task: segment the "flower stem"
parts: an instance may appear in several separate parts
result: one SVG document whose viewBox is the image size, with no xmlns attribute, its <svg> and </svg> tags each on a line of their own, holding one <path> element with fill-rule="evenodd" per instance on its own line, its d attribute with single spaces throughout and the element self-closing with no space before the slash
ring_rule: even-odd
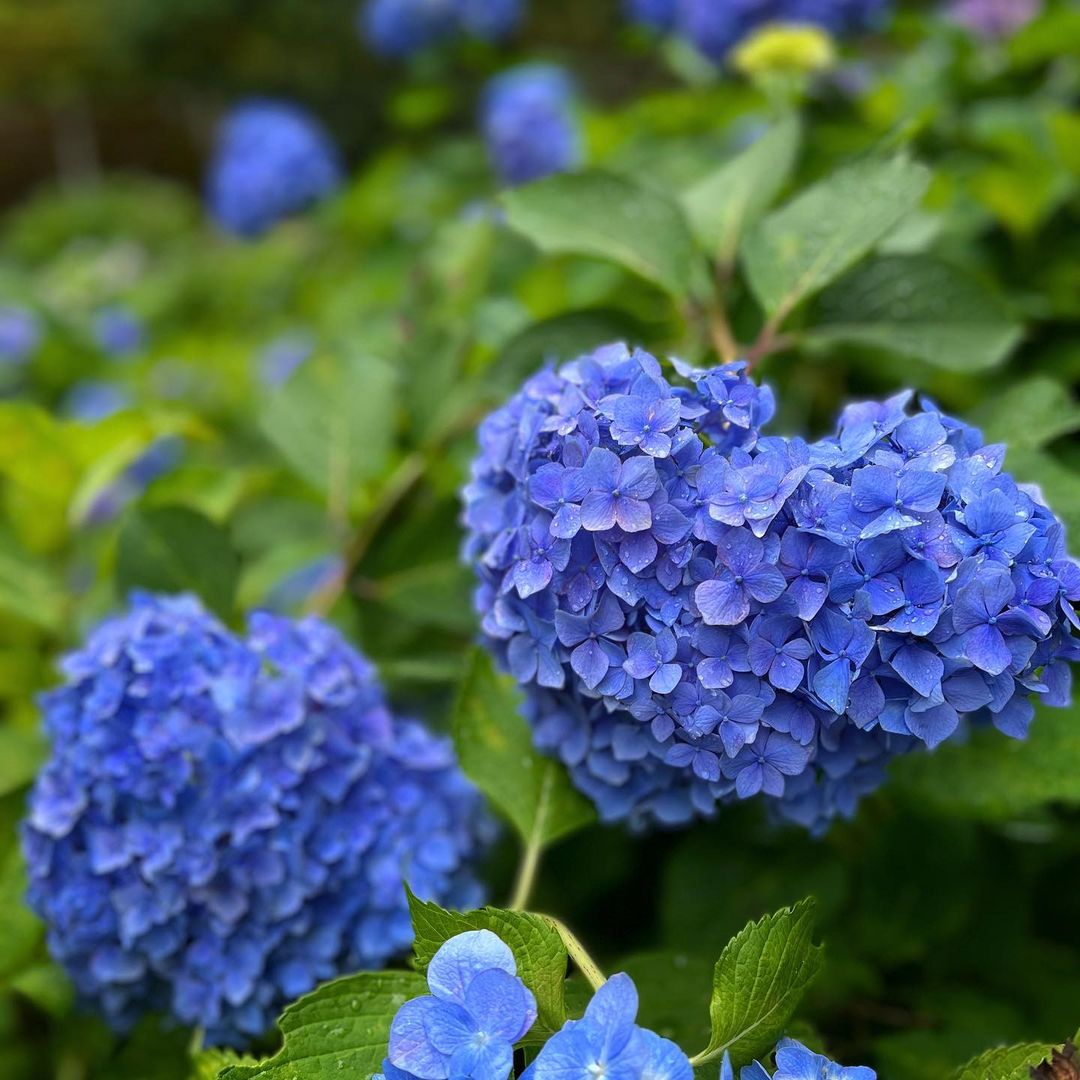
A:
<svg viewBox="0 0 1080 1080">
<path fill-rule="evenodd" d="M 525 846 L 510 906 L 511 910 L 522 911 L 526 909 L 535 883 L 543 847 L 538 831 L 534 830 L 533 834 Z"/>
<path fill-rule="evenodd" d="M 594 990 L 598 990 L 606 981 L 606 977 L 579 940 L 564 923 L 552 916 L 544 916 L 556 929 L 576 967 L 583 974 Z"/>
</svg>

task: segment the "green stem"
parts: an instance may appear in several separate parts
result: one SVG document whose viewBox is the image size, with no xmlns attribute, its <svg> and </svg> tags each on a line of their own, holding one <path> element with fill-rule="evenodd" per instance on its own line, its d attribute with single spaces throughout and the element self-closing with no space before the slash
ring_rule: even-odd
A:
<svg viewBox="0 0 1080 1080">
<path fill-rule="evenodd" d="M 535 829 L 524 850 L 510 906 L 511 910 L 518 911 L 524 911 L 527 907 L 536 879 L 543 847 L 538 834 Z"/>
<path fill-rule="evenodd" d="M 557 918 L 550 916 L 544 916 L 556 929 L 575 965 L 590 984 L 595 992 L 606 982 L 606 978 L 599 967 L 588 953 L 578 938 L 570 931 L 568 927 Z"/>
</svg>

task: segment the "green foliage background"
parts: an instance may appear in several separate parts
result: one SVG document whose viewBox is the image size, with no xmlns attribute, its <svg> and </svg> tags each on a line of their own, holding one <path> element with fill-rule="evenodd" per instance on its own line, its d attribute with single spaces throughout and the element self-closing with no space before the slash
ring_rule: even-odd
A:
<svg viewBox="0 0 1080 1080">
<path fill-rule="evenodd" d="M 25 375 L 0 369 L 0 1022 L 0 1078 L 181 1080 L 191 1075 L 190 1034 L 147 1025 L 123 1041 L 74 1008 L 66 981 L 48 961 L 41 928 L 25 909 L 15 826 L 43 751 L 33 695 L 54 679 L 52 661 L 134 585 L 197 591 L 230 621 L 280 596 L 281 583 L 316 559 L 344 555 L 351 571 L 285 606 L 327 612 L 376 662 L 396 705 L 448 730 L 454 713 L 485 790 L 485 722 L 507 716 L 514 696 L 469 656 L 471 574 L 458 560 L 457 500 L 478 419 L 541 363 L 620 337 L 696 361 L 711 356 L 703 251 L 719 256 L 732 332 L 749 343 L 779 307 L 785 318 L 762 369 L 781 402 L 776 430 L 821 433 L 844 400 L 912 385 L 1011 445 L 1008 468 L 1042 487 L 1075 536 L 1080 535 L 1080 409 L 1073 396 L 1080 358 L 1080 14 L 1062 2 L 1008 43 L 979 48 L 925 7 L 902 8 L 891 32 L 850 50 L 841 72 L 792 95 L 733 76 L 710 80 L 677 49 L 664 55 L 618 21 L 614 4 L 543 3 L 515 49 L 578 63 L 591 174 L 498 198 L 471 121 L 477 83 L 510 53 L 473 48 L 399 69 L 374 62 L 351 36 L 351 4 L 160 2 L 50 0 L 32 6 L 0 2 L 0 129 L 11 168 L 0 230 L 0 302 L 27 303 L 46 321 L 46 341 Z M 1041 713 L 1026 744 L 992 734 L 898 763 L 890 784 L 821 841 L 766 825 L 757 806 L 737 806 L 684 833 L 639 837 L 584 822 L 582 806 L 508 808 L 519 832 L 549 840 L 532 906 L 571 923 L 608 971 L 624 967 L 638 978 L 649 1020 L 697 1049 L 707 1043 L 712 962 L 745 922 L 814 894 L 826 959 L 799 1012 L 802 1033 L 846 1061 L 873 1063 L 887 1080 L 937 1080 L 989 1045 L 1063 1040 L 1080 1021 L 1080 709 Z M 353 173 L 341 195 L 251 244 L 225 239 L 205 221 L 195 184 L 212 116 L 234 93 L 290 92 L 318 108 L 346 147 Z M 89 509 L 139 454 L 163 435 L 183 437 L 182 462 L 108 522 L 94 525 Z M 121 381 L 138 405 L 94 426 L 62 420 L 57 407 L 72 384 L 89 377 Z M 118 301 L 145 319 L 149 343 L 130 363 L 107 360 L 92 343 L 93 314 Z M 310 333 L 315 353 L 285 387 L 268 391 L 256 377 L 259 353 L 282 332 Z M 510 831 L 488 870 L 495 903 L 510 899 L 518 853 Z M 793 232 L 817 250 L 851 230 L 833 262 L 808 280 Z M 605 215 L 632 202 L 634 244 L 613 249 Z M 27 190 L 44 170 L 53 141 L 66 175 Z M 876 196 L 866 175 L 884 155 L 890 163 Z M 99 142 L 90 157 L 69 151 L 91 130 Z M 771 139 L 738 156 L 763 127 Z"/>
</svg>

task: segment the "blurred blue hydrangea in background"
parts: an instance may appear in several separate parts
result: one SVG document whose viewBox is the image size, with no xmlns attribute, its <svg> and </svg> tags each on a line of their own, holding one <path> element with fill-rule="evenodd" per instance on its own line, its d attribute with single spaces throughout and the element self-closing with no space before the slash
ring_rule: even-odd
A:
<svg viewBox="0 0 1080 1080">
<path fill-rule="evenodd" d="M 41 342 L 41 329 L 39 320 L 33 312 L 23 307 L 9 305 L 0 307 L 0 363 L 19 365 L 25 363 L 32 355 Z"/>
<path fill-rule="evenodd" d="M 142 321 L 126 307 L 116 305 L 100 310 L 94 320 L 94 339 L 100 350 L 108 356 L 115 359 L 123 359 L 129 357 L 142 349 L 145 343 L 145 330 Z"/>
<path fill-rule="evenodd" d="M 268 1030 L 284 1005 L 329 977 L 362 967 L 377 967 L 408 947 L 412 934 L 402 882 L 444 904 L 468 909 L 483 898 L 472 867 L 493 832 L 478 796 L 458 770 L 449 742 L 389 713 L 372 666 L 323 621 L 253 614 L 244 639 L 229 631 L 193 598 L 135 595 L 128 612 L 104 622 L 61 666 L 66 682 L 41 699 L 53 753 L 33 788 L 22 838 L 30 876 L 29 901 L 47 925 L 48 945 L 83 997 L 122 1030 L 143 1014 L 163 1010 L 184 1024 L 202 1027 L 210 1044 L 242 1044 Z"/>
<path fill-rule="evenodd" d="M 1042 0 L 953 0 L 947 10 L 952 20 L 981 37 L 989 40 L 1005 38 L 1022 28 L 1039 14 L 1043 6 Z"/>
<path fill-rule="evenodd" d="M 773 414 L 772 392 L 749 381 L 741 364 L 697 371 L 675 361 L 681 384 L 670 383 L 652 355 L 616 344 L 537 376 L 481 425 L 471 482 L 465 490 L 466 554 L 480 577 L 476 600 L 488 646 L 525 689 L 525 711 L 539 748 L 560 757 L 605 818 L 675 824 L 713 811 L 718 800 L 765 794 L 782 815 L 818 831 L 880 784 L 886 760 L 921 744 L 932 748 L 972 724 L 991 724 L 1016 739 L 1025 737 L 1037 697 L 1049 706 L 1069 704 L 1077 618 L 1070 602 L 1080 599 L 1080 567 L 1067 556 L 1063 527 L 1033 487 L 1017 485 L 1002 469 L 1005 447 L 984 445 L 980 433 L 929 405 L 909 416 L 910 392 L 844 409 L 836 435 L 813 444 L 759 432 Z"/>
<path fill-rule="evenodd" d="M 481 105 L 481 127 L 493 168 L 504 183 L 514 185 L 526 183 L 554 173 L 572 169 L 580 163 L 582 156 L 581 136 L 575 110 L 575 94 L 571 79 L 564 70 L 549 64 L 527 64 L 506 71 L 492 79 L 486 87 Z"/>
<path fill-rule="evenodd" d="M 337 150 L 327 133 L 311 114 L 293 103 L 269 100 L 253 100 L 236 107 L 222 122 L 206 183 L 207 199 L 212 216 L 226 230 L 245 237 L 258 235 L 280 220 L 302 210 L 338 188 L 343 180 L 342 164 Z"/>
<path fill-rule="evenodd" d="M 263 385 L 269 387 L 277 387 L 283 385 L 314 351 L 315 341 L 311 334 L 304 331 L 291 331 L 280 335 L 268 343 L 257 355 L 256 376 Z"/>
<path fill-rule="evenodd" d="M 688 41 L 703 55 L 714 62 L 721 62 L 734 45 L 758 28 L 770 23 L 813 24 L 837 37 L 875 28 L 883 22 L 891 6 L 891 0 L 625 0 L 625 9 L 630 19 L 660 32 L 673 33 Z"/>
<path fill-rule="evenodd" d="M 390 57 L 405 57 L 458 37 L 469 37 L 487 41 L 497 41 L 507 36 L 519 25 L 525 12 L 526 0 L 368 0 L 358 11 L 358 24 L 363 36 L 375 51 Z"/>
<path fill-rule="evenodd" d="M 61 403 L 61 412 L 68 418 L 86 423 L 96 423 L 118 413 L 131 406 L 132 398 L 130 391 L 124 385 L 103 380 L 86 379 L 73 384 L 65 395 Z"/>
</svg>

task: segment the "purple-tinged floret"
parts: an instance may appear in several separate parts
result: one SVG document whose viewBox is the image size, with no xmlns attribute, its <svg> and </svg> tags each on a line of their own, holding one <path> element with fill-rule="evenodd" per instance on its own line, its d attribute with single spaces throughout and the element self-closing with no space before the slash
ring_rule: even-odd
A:
<svg viewBox="0 0 1080 1080">
<path fill-rule="evenodd" d="M 450 743 L 390 714 L 371 665 L 329 626 L 313 617 L 296 622 L 264 613 L 252 615 L 244 639 L 228 630 L 193 598 L 135 595 L 129 611 L 105 622 L 61 665 L 66 683 L 42 697 L 45 726 L 54 748 L 32 791 L 22 837 L 30 877 L 29 902 L 46 924 L 50 951 L 72 979 L 81 997 L 123 1031 L 149 1010 L 167 1012 L 183 1024 L 202 1027 L 210 1043 L 244 1044 L 266 1032 L 285 1003 L 342 972 L 380 965 L 407 948 L 412 936 L 403 884 L 442 903 L 470 908 L 482 898 L 471 865 L 491 834 L 477 795 L 457 769 Z"/>
<path fill-rule="evenodd" d="M 1033 698 L 1060 707 L 1070 700 L 1070 662 L 1078 657 L 1080 567 L 1067 556 L 1063 528 L 1035 490 L 1003 473 L 1004 448 L 984 445 L 980 433 L 927 404 L 912 413 L 910 393 L 844 408 L 836 435 L 813 444 L 761 434 L 774 409 L 772 394 L 750 382 L 740 364 L 700 371 L 675 361 L 676 378 L 668 379 L 654 356 L 616 344 L 534 376 L 512 400 L 482 423 L 472 481 L 465 491 L 466 555 L 479 574 L 476 597 L 485 642 L 525 689 L 525 710 L 539 748 L 561 758 L 606 819 L 677 824 L 713 812 L 718 802 L 762 793 L 782 815 L 818 830 L 880 784 L 887 759 L 921 745 L 932 748 L 971 726 L 989 725 L 1023 738 L 1034 715 Z"/>
</svg>

